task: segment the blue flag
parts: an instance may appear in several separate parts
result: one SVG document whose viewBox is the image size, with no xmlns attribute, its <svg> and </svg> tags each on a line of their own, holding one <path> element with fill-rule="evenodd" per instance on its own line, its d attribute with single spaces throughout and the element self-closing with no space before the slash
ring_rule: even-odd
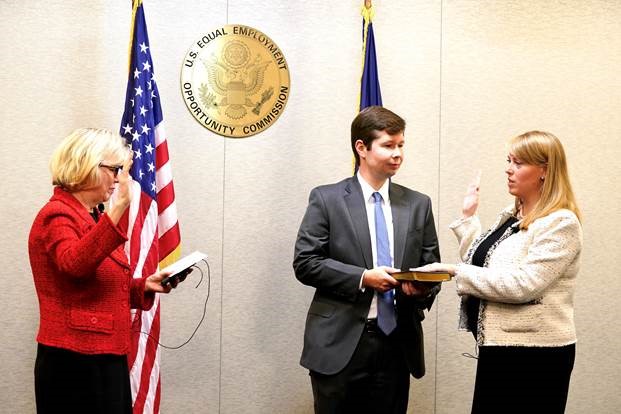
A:
<svg viewBox="0 0 621 414">
<path fill-rule="evenodd" d="M 374 15 L 374 11 L 372 7 L 367 8 L 363 5 L 362 9 L 363 21 L 363 28 L 362 32 L 363 38 L 363 68 L 361 80 L 360 100 L 359 111 L 366 107 L 375 105 L 382 106 L 381 92 L 379 82 L 375 45 L 372 19 Z"/>
</svg>

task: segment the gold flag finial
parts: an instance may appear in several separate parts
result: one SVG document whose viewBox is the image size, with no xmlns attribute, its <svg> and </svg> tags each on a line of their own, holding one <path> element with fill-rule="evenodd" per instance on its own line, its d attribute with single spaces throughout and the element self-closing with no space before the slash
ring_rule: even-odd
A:
<svg viewBox="0 0 621 414">
<path fill-rule="evenodd" d="M 363 5 L 361 9 L 361 15 L 363 16 L 365 23 L 369 23 L 373 18 L 375 13 L 372 5 L 371 0 L 365 0 Z M 366 36 L 366 31 L 365 33 L 365 38 Z"/>
</svg>

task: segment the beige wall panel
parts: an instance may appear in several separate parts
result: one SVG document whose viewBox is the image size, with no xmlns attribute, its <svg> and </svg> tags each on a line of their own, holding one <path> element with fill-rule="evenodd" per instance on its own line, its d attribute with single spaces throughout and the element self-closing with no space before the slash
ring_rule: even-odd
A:
<svg viewBox="0 0 621 414">
<path fill-rule="evenodd" d="M 340 180 L 351 173 L 350 122 L 356 112 L 360 71 L 361 1 L 271 2 L 260 4 L 247 0 L 183 1 L 146 0 L 146 12 L 153 57 L 169 140 L 184 253 L 199 249 L 209 254 L 211 287 L 206 319 L 190 343 L 177 351 L 162 349 L 162 412 L 253 413 L 312 413 L 312 396 L 307 371 L 298 365 L 307 306 L 314 291 L 295 280 L 291 266 L 294 241 L 311 187 Z M 505 142 L 511 136 L 536 127 L 552 131 L 564 141 L 575 189 L 585 216 L 583 266 L 576 295 L 576 320 L 579 342 L 567 413 L 604 413 L 621 411 L 619 364 L 619 283 L 605 269 L 620 268 L 618 217 L 620 198 L 612 169 L 621 157 L 621 81 L 621 2 L 597 0 L 575 2 L 430 0 L 413 2 L 376 1 L 375 34 L 384 104 L 407 119 L 406 161 L 395 181 L 432 196 L 444 261 L 456 261 L 456 244 L 446 226 L 459 214 L 462 192 L 477 169 L 483 170 L 481 218 L 488 226 L 500 208 L 512 201 L 505 189 Z M 39 312 L 26 251 L 27 235 L 34 215 L 51 193 L 47 164 L 54 146 L 74 128 L 87 125 L 118 129 L 124 99 L 130 14 L 129 1 L 4 1 L 0 2 L 0 64 L 0 122 L 4 133 L 0 162 L 5 198 L 0 204 L 2 266 L 9 281 L 0 292 L 1 329 L 0 402 L 3 412 L 34 413 L 33 370 Z M 180 69 L 187 50 L 202 34 L 229 22 L 254 26 L 272 38 L 285 53 L 291 72 L 291 97 L 281 118 L 262 134 L 239 140 L 224 139 L 202 128 L 187 111 L 180 90 Z M 471 334 L 456 332 L 458 300 L 452 283 L 447 283 L 425 322 L 427 374 L 422 380 L 412 380 L 409 412 L 448 414 L 469 413 L 476 362 L 460 355 L 475 352 Z M 175 346 L 186 340 L 202 316 L 207 284 L 194 288 L 200 277 L 196 271 L 175 293 L 162 299 L 162 343 Z"/>
<path fill-rule="evenodd" d="M 445 260 L 456 260 L 456 244 L 446 227 L 460 212 L 462 194 L 477 168 L 482 170 L 482 203 L 480 214 L 485 225 L 489 226 L 499 210 L 512 201 L 506 191 L 504 170 L 507 138 L 532 129 L 550 130 L 562 139 L 567 153 L 574 186 L 584 214 L 584 248 L 581 272 L 576 293 L 576 319 L 579 341 L 567 413 L 606 413 L 619 411 L 621 404 L 617 391 L 602 384 L 618 384 L 621 379 L 618 369 L 618 342 L 611 338 L 619 338 L 617 298 L 621 292 L 619 284 L 605 272 L 591 270 L 617 268 L 621 260 L 618 249 L 619 235 L 614 224 L 619 214 L 604 214 L 607 205 L 617 206 L 621 198 L 603 169 L 616 163 L 621 153 L 618 137 L 621 131 L 619 108 L 621 93 L 618 71 L 621 66 L 620 3 L 610 1 L 558 2 L 524 1 L 494 2 L 449 1 L 443 5 L 443 72 L 441 174 L 440 184 L 442 243 Z M 475 362 L 458 356 L 462 352 L 472 352 L 473 340 L 469 334 L 455 332 L 457 299 L 449 299 L 450 307 L 442 308 L 439 328 L 438 405 L 437 413 L 469 413 Z"/>
<path fill-rule="evenodd" d="M 306 207 L 309 190 L 317 185 L 338 181 L 351 173 L 351 151 L 349 141 L 349 126 L 356 111 L 360 70 L 361 2 L 320 2 L 308 7 L 306 3 L 279 2 L 258 16 L 251 2 L 232 2 L 229 9 L 229 22 L 243 22 L 264 31 L 280 46 L 287 58 L 291 72 L 291 96 L 285 112 L 276 124 L 260 135 L 226 143 L 226 158 L 223 310 L 222 411 L 235 413 L 312 412 L 312 396 L 307 371 L 298 365 L 302 345 L 304 321 L 313 289 L 301 285 L 294 277 L 291 265 L 296 232 Z M 421 153 L 432 163 L 437 157 L 438 99 L 438 47 L 439 7 L 426 6 L 417 12 L 410 7 L 387 8 L 379 4 L 375 26 L 380 75 L 385 105 L 394 109 L 411 122 L 407 132 L 409 168 L 400 173 L 397 182 L 416 187 L 424 182 L 424 192 L 437 186 L 437 173 L 427 177 L 416 162 Z M 429 410 L 434 381 L 427 381 L 423 389 L 418 381 L 414 387 L 412 409 Z M 421 109 L 418 115 L 425 123 L 420 124 L 408 108 L 414 104 Z M 413 50 L 405 53 L 397 46 L 408 38 Z M 433 347 L 430 342 L 430 374 L 428 378 L 433 378 Z M 420 34 L 424 40 L 414 39 L 414 27 L 422 28 Z M 421 389 L 426 390 L 427 397 L 421 397 Z"/>
<path fill-rule="evenodd" d="M 223 195 L 225 184 L 225 147 L 222 139 L 204 128 L 192 117 L 183 100 L 180 84 L 180 71 L 187 52 L 200 37 L 225 23 L 227 14 L 227 1 L 185 1 L 182 8 L 178 2 L 145 1 L 150 40 L 169 140 L 182 242 L 182 250 L 185 255 L 197 249 L 208 254 L 211 273 L 211 283 L 205 319 L 191 341 L 181 349 L 175 350 L 160 349 L 162 354 L 162 412 L 219 412 L 220 402 L 221 338 L 222 276 L 223 229 L 225 214 Z M 201 319 L 207 292 L 207 268 L 201 264 L 204 279 L 199 287 L 195 288 L 201 277 L 196 270 L 177 291 L 162 300 L 162 343 L 177 346 L 187 340 Z"/>
<path fill-rule="evenodd" d="M 118 130 L 125 97 L 127 57 L 131 11 L 130 2 L 43 1 L 26 3 L 7 1 L 1 3 L 2 13 L 0 24 L 3 33 L 0 80 L 2 87 L 2 130 L 6 132 L 0 157 L 5 180 L 3 187 L 6 197 L 0 205 L 2 226 L 11 236 L 0 241 L 3 251 L 2 268 L 15 279 L 1 294 L 0 308 L 7 316 L 3 323 L 2 347 L 6 350 L 2 359 L 2 377 L 12 379 L 1 383 L 0 404 L 6 412 L 35 412 L 32 373 L 36 348 L 34 340 L 38 325 L 38 306 L 29 268 L 26 243 L 30 226 L 35 214 L 51 194 L 48 161 L 54 146 L 75 127 L 96 126 Z M 176 351 L 162 349 L 162 412 L 184 411 L 195 412 L 202 407 L 218 412 L 220 355 L 220 310 L 222 230 L 223 146 L 222 141 L 206 134 L 204 129 L 187 112 L 180 93 L 179 77 L 182 58 L 205 24 L 209 27 L 223 23 L 226 17 L 226 1 L 210 2 L 208 9 L 200 2 L 186 2 L 187 8 L 180 8 L 169 2 L 148 1 L 146 11 L 155 70 L 158 80 L 172 163 L 184 253 L 199 249 L 209 253 L 212 273 L 211 290 L 207 318 L 191 343 Z M 205 282 L 195 291 L 188 282 L 175 294 L 162 300 L 162 344 L 178 345 L 190 335 L 201 317 L 207 286 Z"/>
<path fill-rule="evenodd" d="M 25 2 L 3 1 L 0 5 L 0 29 L 2 33 L 0 60 L 2 68 L 0 75 L 1 94 L 0 119 L 4 142 L 0 151 L 0 170 L 3 175 L 3 199 L 0 205 L 0 224 L 6 234 L 0 240 L 2 253 L 1 268 L 9 281 L 0 294 L 0 310 L 3 316 L 0 344 L 3 350 L 0 377 L 0 405 L 5 412 L 25 413 L 34 412 L 33 371 L 36 346 L 34 339 L 38 325 L 38 307 L 27 254 L 27 238 L 34 215 L 51 195 L 51 181 L 48 169 L 48 163 L 52 150 L 63 137 L 78 126 L 93 125 L 117 128 L 124 94 L 124 74 L 110 70 L 109 62 L 115 59 L 114 52 L 120 51 L 123 60 L 126 55 L 126 36 L 118 37 L 110 27 L 105 6 L 96 2 L 86 9 L 83 2 Z M 127 28 L 127 17 L 118 23 Z M 107 87 L 113 83 L 120 86 L 117 90 Z M 106 40 L 106 49 L 99 48 Z"/>
<path fill-rule="evenodd" d="M 358 27 L 358 17 L 347 2 L 310 6 L 296 2 L 273 2 L 259 14 L 251 1 L 230 2 L 229 22 L 246 24 L 257 28 L 272 38 L 285 54 L 291 75 L 291 93 L 286 109 L 277 122 L 261 134 L 241 140 L 226 140 L 226 152 L 224 204 L 225 208 L 224 253 L 222 380 L 222 413 L 312 413 L 312 395 L 307 372 L 299 364 L 305 316 L 312 292 L 295 279 L 291 266 L 294 242 L 310 188 L 320 183 L 335 181 L 350 173 L 351 163 L 347 133 L 357 93 L 350 80 L 358 75 L 358 50 L 347 45 L 359 45 L 358 31 L 342 32 L 341 27 Z"/>
</svg>

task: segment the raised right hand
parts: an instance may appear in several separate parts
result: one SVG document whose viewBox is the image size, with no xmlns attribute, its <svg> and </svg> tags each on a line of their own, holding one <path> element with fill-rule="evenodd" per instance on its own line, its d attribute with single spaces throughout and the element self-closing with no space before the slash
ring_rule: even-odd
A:
<svg viewBox="0 0 621 414">
<path fill-rule="evenodd" d="M 131 185 L 132 179 L 130 175 L 130 170 L 133 163 L 133 151 L 130 150 L 128 155 L 123 164 L 123 168 L 119 173 L 117 177 L 118 182 L 117 191 L 115 202 L 120 204 L 127 208 L 131 202 L 132 196 Z"/>
<path fill-rule="evenodd" d="M 463 201 L 462 210 L 462 217 L 467 218 L 473 216 L 476 212 L 478 208 L 479 202 L 481 172 L 479 169 L 473 181 L 469 185 L 465 196 Z"/>
<path fill-rule="evenodd" d="M 130 150 L 127 157 L 124 162 L 122 170 L 118 174 L 116 179 L 118 183 L 111 208 L 108 213 L 108 216 L 115 225 L 117 224 L 127 208 L 130 204 L 132 199 L 132 179 L 129 172 L 133 162 L 133 151 Z"/>
</svg>

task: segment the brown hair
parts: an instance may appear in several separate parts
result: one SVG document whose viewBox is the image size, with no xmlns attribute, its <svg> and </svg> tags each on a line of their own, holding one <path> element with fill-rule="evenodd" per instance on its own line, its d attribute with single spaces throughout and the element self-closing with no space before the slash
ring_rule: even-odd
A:
<svg viewBox="0 0 621 414">
<path fill-rule="evenodd" d="M 388 109 L 378 106 L 370 106 L 363 109 L 353 120 L 351 126 L 351 145 L 357 167 L 360 162 L 355 146 L 356 140 L 361 140 L 368 150 L 370 149 L 373 141 L 378 138 L 378 133 L 384 131 L 389 134 L 392 135 L 404 132 L 406 124 L 403 119 Z"/>
</svg>

